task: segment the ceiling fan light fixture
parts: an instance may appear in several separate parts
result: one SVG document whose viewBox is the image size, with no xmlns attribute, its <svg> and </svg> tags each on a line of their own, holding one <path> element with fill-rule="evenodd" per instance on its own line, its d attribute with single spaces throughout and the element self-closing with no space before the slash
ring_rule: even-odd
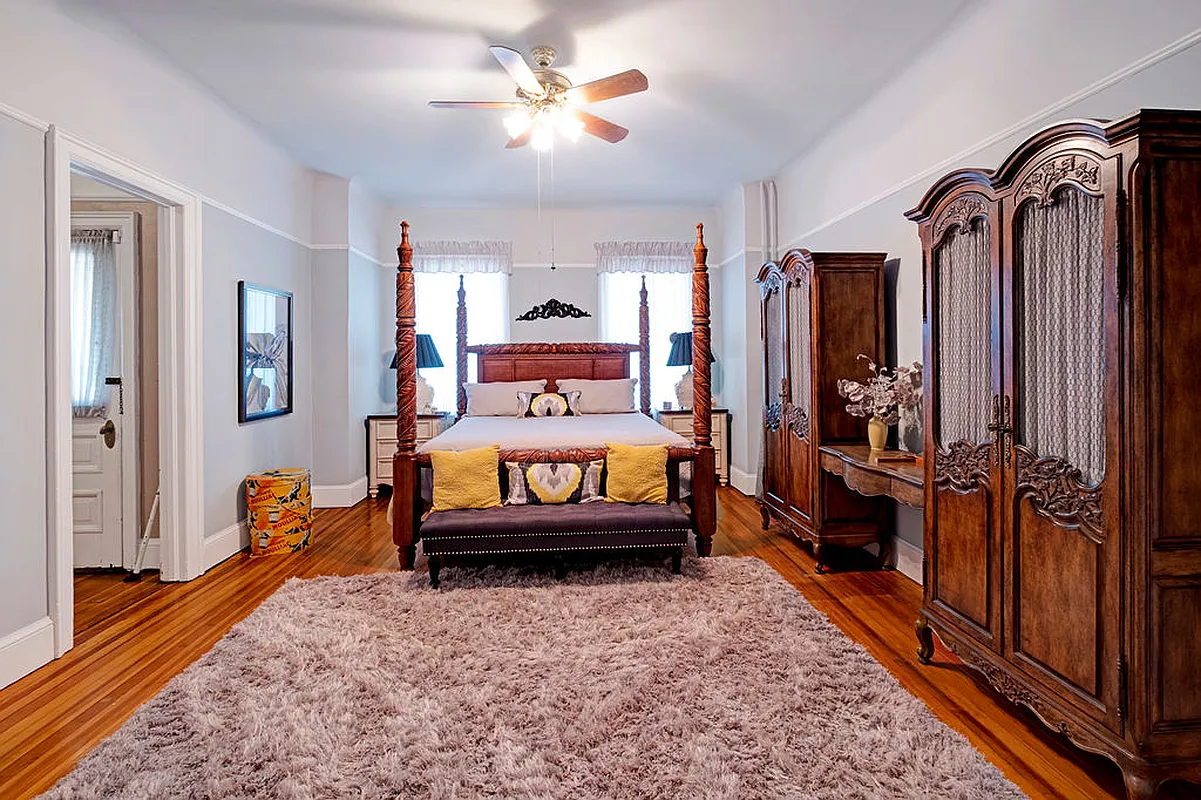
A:
<svg viewBox="0 0 1201 800">
<path fill-rule="evenodd" d="M 504 126 L 511 139 L 515 139 L 525 134 L 530 128 L 533 123 L 529 113 L 523 110 L 515 112 L 505 117 L 503 121 Z"/>
<path fill-rule="evenodd" d="M 558 123 L 558 130 L 563 136 L 573 142 L 578 141 L 585 128 L 585 123 L 573 114 L 563 114 Z"/>
</svg>

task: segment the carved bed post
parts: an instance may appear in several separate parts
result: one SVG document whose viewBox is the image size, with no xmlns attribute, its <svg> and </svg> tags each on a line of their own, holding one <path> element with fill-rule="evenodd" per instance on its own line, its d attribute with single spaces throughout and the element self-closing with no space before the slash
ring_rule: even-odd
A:
<svg viewBox="0 0 1201 800">
<path fill-rule="evenodd" d="M 715 454 L 711 444 L 710 288 L 707 270 L 707 251 L 703 237 L 703 224 L 698 222 L 692 289 L 693 323 L 693 421 L 694 445 L 697 452 L 694 460 L 692 478 L 693 510 L 698 556 L 709 556 L 716 527 L 716 489 Z"/>
<path fill-rule="evenodd" d="M 641 408 L 643 415 L 651 416 L 650 367 L 650 345 L 648 297 L 645 279 L 643 274 L 639 295 L 640 299 L 639 314 L 639 361 L 641 392 Z"/>
<path fill-rule="evenodd" d="M 401 221 L 401 242 L 397 249 L 399 260 L 396 284 L 397 412 L 397 449 L 393 464 L 393 540 L 397 547 L 401 569 L 411 569 L 414 563 L 418 513 L 420 501 L 416 460 L 416 376 L 415 287 L 412 264 L 412 248 L 409 241 L 407 221 Z"/>
<path fill-rule="evenodd" d="M 464 385 L 467 381 L 467 314 L 466 309 L 464 276 L 460 275 L 458 294 L 456 337 L 457 416 L 460 420 L 466 413 L 467 397 Z"/>
</svg>

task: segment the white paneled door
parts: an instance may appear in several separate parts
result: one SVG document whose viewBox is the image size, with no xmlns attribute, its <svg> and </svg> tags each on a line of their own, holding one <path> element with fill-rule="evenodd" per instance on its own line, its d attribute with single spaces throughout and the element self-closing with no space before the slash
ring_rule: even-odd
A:
<svg viewBox="0 0 1201 800">
<path fill-rule="evenodd" d="M 130 567 L 137 524 L 136 491 L 137 476 L 136 459 L 137 446 L 134 402 L 136 398 L 136 235 L 131 214 L 91 214 L 72 217 L 72 361 L 73 563 L 76 568 Z"/>
<path fill-rule="evenodd" d="M 125 438 L 120 430 L 121 414 L 113 414 L 113 418 L 87 418 L 74 420 L 72 444 L 73 462 L 73 499 L 74 567 L 120 567 L 123 560 L 122 535 L 123 519 L 121 455 Z"/>
</svg>

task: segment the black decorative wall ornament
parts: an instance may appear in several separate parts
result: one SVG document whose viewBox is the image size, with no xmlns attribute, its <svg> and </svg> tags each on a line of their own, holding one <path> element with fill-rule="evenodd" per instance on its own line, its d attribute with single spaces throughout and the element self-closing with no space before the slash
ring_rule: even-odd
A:
<svg viewBox="0 0 1201 800">
<path fill-rule="evenodd" d="M 552 297 L 541 305 L 537 305 L 516 318 L 517 321 L 530 321 L 538 319 L 565 318 L 580 318 L 591 317 L 591 314 L 569 303 L 564 303 Z"/>
</svg>

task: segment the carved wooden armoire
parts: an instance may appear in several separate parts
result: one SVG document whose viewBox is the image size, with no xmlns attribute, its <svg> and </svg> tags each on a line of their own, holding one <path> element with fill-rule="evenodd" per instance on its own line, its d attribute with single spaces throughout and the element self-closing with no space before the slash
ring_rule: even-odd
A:
<svg viewBox="0 0 1201 800">
<path fill-rule="evenodd" d="M 884 253 L 812 253 L 798 248 L 789 252 L 779 263 L 765 263 L 757 278 L 761 293 L 764 382 L 763 494 L 760 505 L 765 530 L 774 516 L 792 534 L 813 545 L 819 573 L 824 570 L 826 545 L 857 546 L 878 542 L 885 548 L 889 531 L 883 498 L 864 496 L 849 490 L 841 478 L 820 469 L 818 447 L 828 443 L 866 443 L 866 420 L 846 413 L 847 401 L 839 396 L 836 382 L 843 377 L 866 381 L 869 374 L 861 353 L 882 364 L 884 352 L 883 313 Z"/>
<path fill-rule="evenodd" d="M 922 661 L 933 655 L 931 627 L 962 660 L 982 671 L 997 689 L 1087 750 L 1104 754 L 1121 765 L 1130 798 L 1150 798 L 1163 778 L 1201 779 L 1201 457 L 1195 438 L 1201 350 L 1201 112 L 1144 111 L 1114 123 L 1070 122 L 1041 131 L 1016 150 L 995 172 L 962 170 L 939 180 L 909 217 L 919 224 L 925 266 L 925 529 L 924 600 L 918 628 Z"/>
</svg>

